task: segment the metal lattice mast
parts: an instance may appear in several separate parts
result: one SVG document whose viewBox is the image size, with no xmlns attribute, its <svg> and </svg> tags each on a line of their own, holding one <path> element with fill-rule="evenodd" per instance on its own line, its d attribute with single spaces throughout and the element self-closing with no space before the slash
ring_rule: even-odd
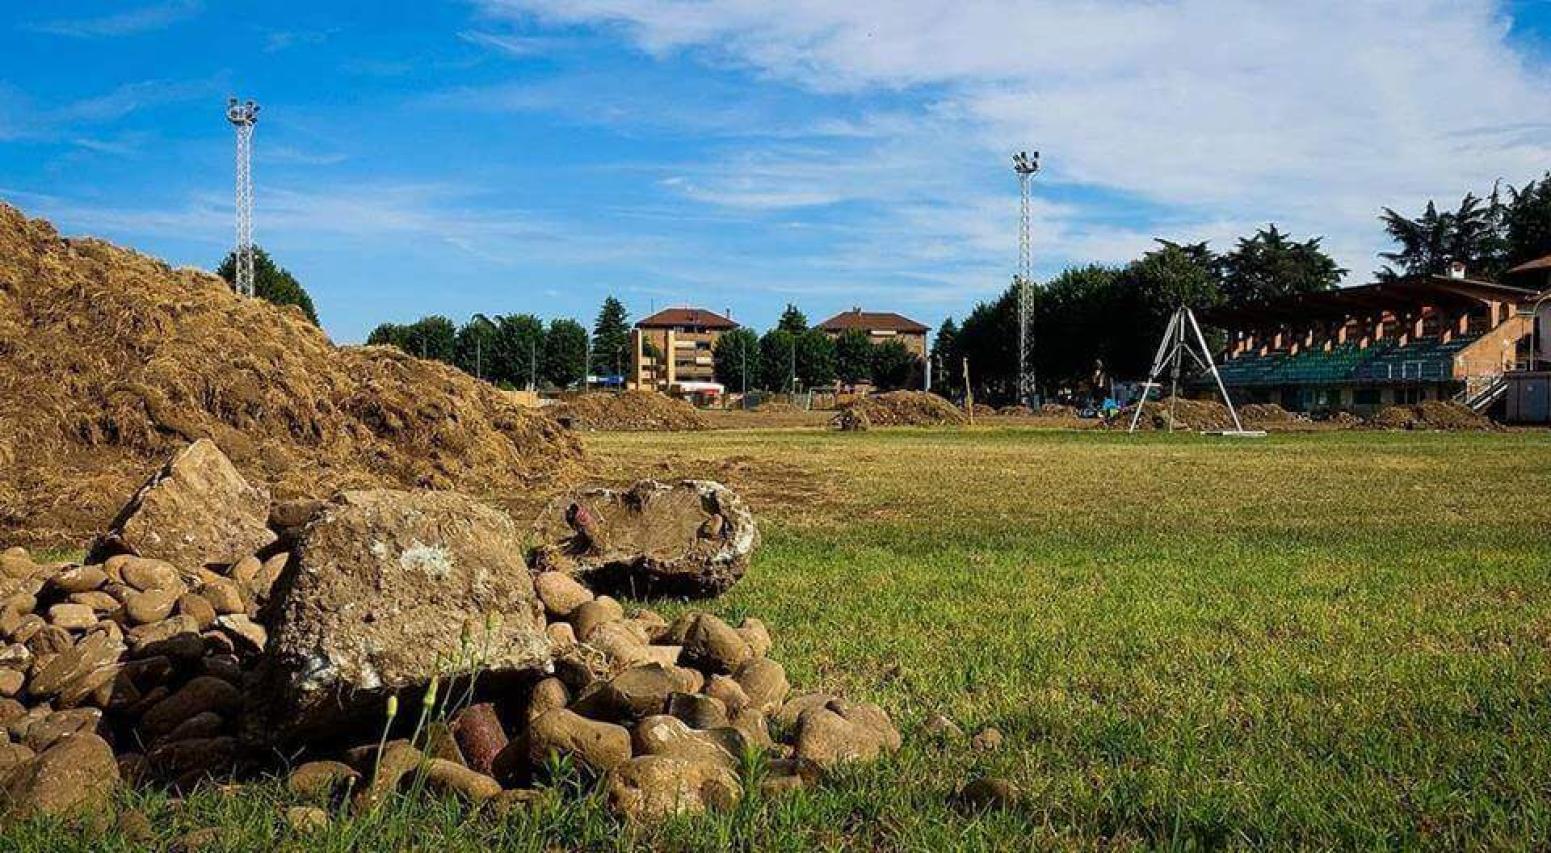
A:
<svg viewBox="0 0 1551 853">
<path fill-rule="evenodd" d="M 236 245 L 234 251 L 234 286 L 239 295 L 254 296 L 254 248 L 252 236 L 252 219 L 253 189 L 251 169 L 252 138 L 259 109 L 258 104 L 251 100 L 241 103 L 234 97 L 228 99 L 226 114 L 236 133 L 235 178 Z"/>
<path fill-rule="evenodd" d="M 1034 356 L 1034 310 L 1031 239 L 1031 181 L 1040 168 L 1039 153 L 1018 152 L 1012 159 L 1020 190 L 1020 210 L 1018 262 L 1015 280 L 1018 314 L 1018 387 L 1020 401 L 1031 406 L 1037 402 L 1037 386 Z"/>
</svg>

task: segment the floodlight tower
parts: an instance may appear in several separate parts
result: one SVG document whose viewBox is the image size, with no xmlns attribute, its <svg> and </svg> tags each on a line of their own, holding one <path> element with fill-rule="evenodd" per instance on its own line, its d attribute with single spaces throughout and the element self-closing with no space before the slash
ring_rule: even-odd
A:
<svg viewBox="0 0 1551 853">
<path fill-rule="evenodd" d="M 253 192 L 251 169 L 251 154 L 252 138 L 260 107 L 254 100 L 239 103 L 237 97 L 229 97 L 225 114 L 236 132 L 235 181 L 236 242 L 234 254 L 235 288 L 240 295 L 254 296 L 254 250 L 252 236 L 252 214 Z"/>
<path fill-rule="evenodd" d="M 1037 391 L 1034 357 L 1034 309 L 1031 250 L 1031 181 L 1040 168 L 1039 152 L 1020 152 L 1013 156 L 1013 168 L 1019 184 L 1020 196 L 1020 221 L 1017 271 L 1015 277 L 1018 314 L 1018 377 L 1020 402 L 1032 406 L 1036 403 Z"/>
</svg>

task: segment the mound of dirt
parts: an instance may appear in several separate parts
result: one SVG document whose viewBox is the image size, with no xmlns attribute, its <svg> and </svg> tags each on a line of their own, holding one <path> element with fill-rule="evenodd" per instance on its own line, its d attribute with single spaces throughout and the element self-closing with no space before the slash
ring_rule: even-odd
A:
<svg viewBox="0 0 1551 853">
<path fill-rule="evenodd" d="M 1277 404 L 1249 403 L 1238 408 L 1241 419 L 1247 423 L 1267 424 L 1276 423 L 1290 423 L 1299 419 Z"/>
<path fill-rule="evenodd" d="M 1457 402 L 1449 401 L 1427 401 L 1417 405 L 1402 405 L 1385 407 L 1372 418 L 1371 425 L 1378 428 L 1450 431 L 1489 431 L 1497 428 L 1496 424 L 1486 417 Z"/>
<path fill-rule="evenodd" d="M 1165 398 L 1159 401 L 1142 403 L 1142 414 L 1137 423 L 1137 430 L 1165 430 L 1169 428 L 1170 413 L 1172 408 L 1175 420 L 1173 426 L 1175 430 L 1205 431 L 1234 429 L 1233 420 L 1226 406 L 1213 401 Z M 1112 425 L 1122 429 L 1129 428 L 1135 405 L 1125 407 Z"/>
<path fill-rule="evenodd" d="M 1014 404 L 1001 407 L 995 412 L 1001 416 L 1018 417 L 1028 417 L 1034 415 L 1034 411 L 1030 407 L 1020 404 Z M 977 406 L 977 414 L 979 413 Z"/>
<path fill-rule="evenodd" d="M 832 422 L 838 429 L 856 429 L 855 424 L 866 424 L 862 427 L 962 425 L 967 419 L 963 412 L 941 397 L 934 394 L 916 391 L 895 391 L 864 397 L 846 405 Z"/>
<path fill-rule="evenodd" d="M 628 390 L 620 393 L 596 392 L 583 394 L 547 410 L 558 422 L 570 428 L 580 430 L 629 432 L 654 431 L 692 431 L 708 429 L 708 425 L 698 411 L 688 402 L 651 391 Z"/>
<path fill-rule="evenodd" d="M 776 401 L 769 401 L 760 404 L 752 408 L 751 411 L 766 413 L 792 413 L 805 411 L 807 410 L 788 402 Z"/>
<path fill-rule="evenodd" d="M 1076 418 L 1080 415 L 1077 408 L 1069 405 L 1054 403 L 1045 403 L 1040 408 L 1036 414 L 1041 417 L 1070 418 Z"/>
<path fill-rule="evenodd" d="M 995 407 L 982 403 L 976 403 L 972 405 L 973 413 L 976 417 L 987 417 L 997 415 L 998 411 Z"/>
<path fill-rule="evenodd" d="M 9 542 L 64 546 L 106 526 L 120 502 L 171 452 L 199 438 L 211 438 L 250 480 L 268 487 L 277 499 L 350 488 L 385 486 L 468 488 L 482 492 L 524 491 L 573 470 L 581 455 L 580 443 L 550 419 L 510 401 L 501 392 L 448 366 L 379 347 L 336 347 L 296 309 L 238 297 L 216 275 L 174 268 L 149 257 L 92 239 L 61 239 L 52 226 L 0 203 L 0 468 L 0 531 Z"/>
</svg>

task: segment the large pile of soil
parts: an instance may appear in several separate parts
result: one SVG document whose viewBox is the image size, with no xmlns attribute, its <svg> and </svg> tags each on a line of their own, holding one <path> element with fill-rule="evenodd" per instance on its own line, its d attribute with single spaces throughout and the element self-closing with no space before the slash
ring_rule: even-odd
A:
<svg viewBox="0 0 1551 853">
<path fill-rule="evenodd" d="M 470 489 L 481 492 L 525 490 L 570 470 L 581 456 L 580 444 L 552 420 L 513 403 L 494 388 L 441 364 L 411 358 L 391 348 L 337 348 L 297 310 L 236 296 L 221 279 L 89 239 L 61 239 L 51 225 L 0 203 L 0 471 L 0 533 L 8 543 L 70 544 L 107 525 L 119 503 L 170 451 L 200 437 L 212 438 L 250 479 L 270 487 L 278 498 L 325 493 L 334 488 L 396 485 Z"/>
<path fill-rule="evenodd" d="M 1192 400 L 1180 398 L 1175 405 L 1175 430 L 1208 431 L 1233 430 L 1234 426 L 1232 415 L 1226 406 L 1214 400 Z M 1295 426 L 1301 419 L 1276 404 L 1264 404 L 1250 403 L 1237 408 L 1240 422 L 1246 429 L 1273 429 Z M 1168 429 L 1170 400 L 1166 398 L 1160 401 L 1145 403 L 1137 429 Z M 1111 427 L 1129 428 L 1134 407 L 1128 406 L 1123 409 L 1120 416 L 1112 422 Z"/>
<path fill-rule="evenodd" d="M 1245 423 L 1268 424 L 1291 423 L 1300 419 L 1276 403 L 1250 403 L 1239 407 L 1238 411 L 1241 419 Z"/>
<path fill-rule="evenodd" d="M 931 426 L 964 424 L 968 418 L 962 411 L 938 395 L 916 391 L 894 391 L 861 398 L 844 406 L 835 419 L 836 426 L 843 429 L 895 426 Z"/>
<path fill-rule="evenodd" d="M 1417 405 L 1387 406 L 1373 417 L 1371 425 L 1377 428 L 1452 431 L 1483 431 L 1497 429 L 1496 425 L 1488 418 L 1459 403 L 1451 401 L 1427 401 Z"/>
<path fill-rule="evenodd" d="M 707 429 L 708 425 L 698 411 L 688 402 L 651 391 L 630 390 L 619 393 L 598 392 L 583 394 L 548 410 L 557 421 L 573 429 L 604 431 L 691 431 Z"/>
</svg>

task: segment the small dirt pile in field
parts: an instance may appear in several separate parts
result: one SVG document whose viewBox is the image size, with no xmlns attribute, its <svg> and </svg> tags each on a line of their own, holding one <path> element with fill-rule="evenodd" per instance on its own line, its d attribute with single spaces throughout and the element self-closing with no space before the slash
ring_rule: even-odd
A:
<svg viewBox="0 0 1551 853">
<path fill-rule="evenodd" d="M 976 403 L 972 405 L 973 413 L 976 417 L 988 417 L 998 415 L 999 411 L 994 407 L 988 404 L 980 403 Z"/>
<path fill-rule="evenodd" d="M 220 278 L 191 269 L 174 270 L 154 259 L 95 240 L 61 239 L 50 225 L 0 203 L 0 459 L 7 473 L 0 485 L 0 533 L 11 540 L 49 546 L 74 542 L 107 524 L 119 499 L 173 449 L 199 438 L 212 438 L 246 476 L 283 496 L 326 492 L 336 487 L 388 485 L 489 490 L 527 488 L 575 468 L 581 445 L 551 420 L 507 400 L 498 390 L 443 364 L 415 359 L 389 348 L 337 348 L 297 310 L 236 296 Z"/>
<path fill-rule="evenodd" d="M 822 693 L 794 695 L 765 624 L 750 616 L 735 626 L 709 613 L 689 611 L 672 620 L 599 594 L 565 570 L 530 570 L 521 535 L 509 517 L 457 492 L 366 490 L 268 505 L 266 536 L 249 535 L 269 497 L 245 481 L 209 440 L 184 449 L 137 492 L 85 564 L 39 563 L 20 547 L 0 551 L 0 727 L 0 826 L 39 816 L 102 823 L 122 785 L 169 785 L 181 789 L 287 771 L 288 794 L 325 825 L 346 807 L 360 815 L 425 790 L 503 814 L 535 800 L 557 766 L 569 765 L 584 780 L 598 778 L 613 810 L 636 822 L 734 807 L 754 784 L 767 798 L 816 784 L 827 772 L 899 750 L 901 736 L 883 708 Z M 715 560 L 715 541 L 751 549 L 758 539 L 751 516 L 731 521 L 698 502 L 712 492 L 717 511 L 743 505 L 720 484 L 696 482 L 672 487 L 646 483 L 626 494 L 658 504 L 635 521 L 666 527 L 607 539 L 615 557 L 635 566 L 675 539 L 677 550 Z M 620 521 L 604 509 L 595 529 L 573 509 L 567 522 L 596 546 Z M 740 772 L 752 754 L 764 771 L 751 779 Z M 654 549 L 636 559 L 622 553 L 631 546 Z"/>
<path fill-rule="evenodd" d="M 1369 425 L 1383 429 L 1434 430 L 1441 431 L 1488 431 L 1498 428 L 1494 422 L 1464 405 L 1453 401 L 1427 401 L 1417 405 L 1390 406 L 1383 409 L 1373 417 Z"/>
<path fill-rule="evenodd" d="M 844 430 L 865 429 L 871 427 L 960 425 L 966 423 L 967 417 L 961 410 L 937 395 L 918 391 L 893 391 L 861 398 L 846 405 L 832 422 L 836 428 Z"/>
<path fill-rule="evenodd" d="M 1053 403 L 1044 403 L 1040 408 L 1036 414 L 1040 417 L 1053 418 L 1076 418 L 1080 415 L 1077 408 L 1069 405 Z"/>
<path fill-rule="evenodd" d="M 1019 404 L 1014 404 L 1001 407 L 995 411 L 996 414 L 1008 417 L 1029 417 L 1035 414 L 1031 408 L 1025 405 Z"/>
<path fill-rule="evenodd" d="M 583 394 L 546 410 L 555 420 L 572 429 L 590 431 L 646 432 L 697 431 L 707 429 L 708 425 L 698 411 L 688 402 L 651 391 L 641 390 L 628 390 L 620 393 L 596 392 Z"/>
<path fill-rule="evenodd" d="M 1238 409 L 1241 420 L 1246 423 L 1253 423 L 1261 425 L 1268 424 L 1291 423 L 1300 419 L 1277 404 L 1250 403 L 1242 406 Z"/>
<path fill-rule="evenodd" d="M 769 401 L 758 404 L 750 410 L 762 413 L 792 413 L 801 412 L 807 410 L 788 402 L 780 401 Z"/>
<path fill-rule="evenodd" d="M 1166 398 L 1156 402 L 1143 403 L 1142 414 L 1137 423 L 1137 430 L 1168 430 L 1171 408 L 1175 419 L 1174 430 L 1204 431 L 1230 430 L 1235 427 L 1227 406 L 1213 401 L 1181 399 L 1175 400 Z M 1124 408 L 1111 426 L 1122 429 L 1129 428 L 1135 405 Z"/>
</svg>

